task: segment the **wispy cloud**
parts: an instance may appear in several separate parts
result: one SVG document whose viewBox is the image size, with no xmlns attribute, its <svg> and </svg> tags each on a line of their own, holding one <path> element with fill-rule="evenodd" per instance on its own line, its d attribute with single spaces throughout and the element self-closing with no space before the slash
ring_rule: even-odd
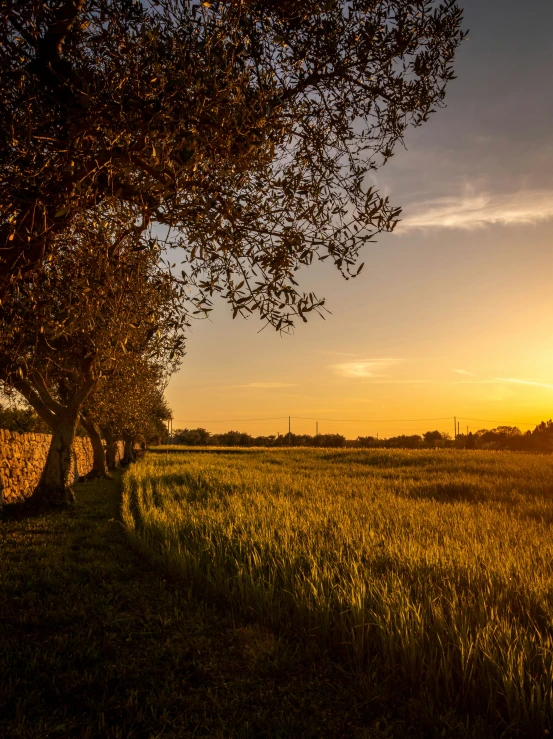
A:
<svg viewBox="0 0 553 739">
<path fill-rule="evenodd" d="M 491 225 L 530 225 L 553 219 L 553 190 L 525 190 L 513 193 L 495 194 L 487 192 L 476 193 L 469 191 L 458 196 L 448 196 L 418 203 L 408 210 L 398 227 L 398 233 L 419 229 L 424 230 L 440 228 L 471 230 Z"/>
<path fill-rule="evenodd" d="M 540 387 L 553 390 L 553 383 L 551 383 L 540 381 L 529 380 L 514 378 L 493 378 L 498 382 L 523 385 L 533 386 Z"/>
<path fill-rule="evenodd" d="M 356 379 L 378 378 L 387 377 L 387 375 L 382 373 L 389 368 L 403 362 L 405 360 L 393 358 L 379 358 L 377 359 L 361 359 L 354 361 L 329 365 L 329 367 L 342 377 Z"/>
<path fill-rule="evenodd" d="M 376 379 L 369 382 L 361 384 L 382 385 L 392 385 L 396 384 L 401 385 L 407 384 L 408 385 L 431 384 L 431 380 L 412 379 L 403 379 L 399 380 L 385 379 Z"/>
<path fill-rule="evenodd" d="M 467 371 L 462 369 L 455 369 L 454 372 L 465 376 L 474 376 L 473 373 Z"/>
<path fill-rule="evenodd" d="M 236 385 L 232 387 L 241 388 L 266 389 L 287 388 L 292 387 L 296 387 L 297 385 L 293 383 L 273 382 L 251 382 L 251 383 Z"/>
<path fill-rule="evenodd" d="M 470 379 L 468 380 L 461 380 L 453 382 L 453 384 L 458 385 L 480 385 L 497 384 L 497 380 L 493 379 L 476 379 L 472 380 Z"/>
<path fill-rule="evenodd" d="M 314 353 L 329 355 L 339 357 L 356 357 L 360 356 L 356 353 L 336 351 L 332 350 L 316 349 Z"/>
</svg>

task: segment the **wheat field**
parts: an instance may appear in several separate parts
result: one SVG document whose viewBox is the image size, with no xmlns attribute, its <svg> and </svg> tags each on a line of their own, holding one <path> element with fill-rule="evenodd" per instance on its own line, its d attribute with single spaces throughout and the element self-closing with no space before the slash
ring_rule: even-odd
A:
<svg viewBox="0 0 553 739">
<path fill-rule="evenodd" d="M 553 729 L 553 457 L 494 452 L 372 450 L 285 450 L 211 454 L 190 452 L 165 455 L 149 454 L 125 473 L 122 517 L 132 537 L 202 590 L 222 598 L 230 607 L 249 612 L 265 624 L 297 631 L 337 656 L 355 673 L 386 680 L 406 694 L 445 705 L 465 715 L 483 717 L 502 734 L 543 736 Z"/>
</svg>

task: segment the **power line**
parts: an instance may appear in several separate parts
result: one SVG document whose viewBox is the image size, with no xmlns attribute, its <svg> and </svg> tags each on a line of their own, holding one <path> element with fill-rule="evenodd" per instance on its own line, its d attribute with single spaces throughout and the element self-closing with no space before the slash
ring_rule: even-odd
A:
<svg viewBox="0 0 553 739">
<path fill-rule="evenodd" d="M 294 420 L 325 421 L 326 422 L 342 422 L 365 423 L 369 424 L 374 423 L 398 423 L 417 422 L 440 421 L 450 420 L 454 417 L 411 419 L 339 419 L 319 417 L 305 417 L 283 416 L 282 417 L 260 418 L 249 418 L 233 419 L 211 420 L 185 419 L 172 419 L 179 423 L 219 423 L 242 422 L 270 421 L 275 420 L 286 420 L 290 418 Z"/>
<path fill-rule="evenodd" d="M 469 421 L 474 421 L 480 423 L 490 423 L 502 425 L 519 425 L 536 426 L 540 422 L 530 422 L 500 421 L 487 419 L 483 419 L 467 418 L 459 417 L 460 420 Z"/>
<path fill-rule="evenodd" d="M 258 418 L 223 419 L 215 420 L 183 419 L 177 419 L 173 418 L 173 420 L 182 423 L 216 423 L 239 422 L 270 421 L 268 420 L 286 420 L 290 418 L 296 420 L 326 421 L 333 422 L 346 422 L 369 423 L 391 423 L 436 421 L 449 420 L 454 417 L 414 419 L 388 419 L 384 420 L 380 419 L 339 419 L 316 417 L 305 417 L 283 416 L 281 417 Z"/>
<path fill-rule="evenodd" d="M 452 420 L 453 417 L 432 418 L 414 419 L 389 419 L 385 420 L 379 419 L 338 419 L 322 418 L 292 417 L 293 419 L 298 420 L 324 421 L 335 422 L 375 423 L 398 423 L 417 422 L 440 421 Z"/>
<path fill-rule="evenodd" d="M 441 417 L 409 419 L 342 419 L 319 417 L 307 417 L 281 416 L 279 417 L 244 418 L 208 420 L 188 419 L 171 419 L 179 423 L 203 423 L 207 424 L 220 423 L 232 423 L 259 422 L 279 420 L 298 420 L 313 421 L 317 422 L 321 421 L 333 423 L 355 423 L 370 424 L 393 423 L 416 423 L 440 421 L 451 421 L 455 417 Z M 457 420 L 470 421 L 481 423 L 491 423 L 501 425 L 517 425 L 536 426 L 538 422 L 501 421 L 486 419 L 479 419 L 457 416 Z"/>
<path fill-rule="evenodd" d="M 288 416 L 284 416 L 282 417 L 260 418 L 222 419 L 224 420 L 208 420 L 186 419 L 172 419 L 180 423 L 220 423 L 243 422 L 268 421 L 275 420 L 281 420 L 288 419 Z"/>
</svg>

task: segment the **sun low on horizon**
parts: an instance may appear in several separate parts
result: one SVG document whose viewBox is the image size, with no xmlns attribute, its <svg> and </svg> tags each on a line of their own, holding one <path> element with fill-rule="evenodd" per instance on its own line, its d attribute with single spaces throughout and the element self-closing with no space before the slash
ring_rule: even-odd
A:
<svg viewBox="0 0 553 739">
<path fill-rule="evenodd" d="M 280 335 L 254 318 L 232 320 L 228 306 L 217 301 L 211 319 L 194 322 L 188 340 L 188 353 L 165 393 L 173 413 L 173 428 L 202 427 L 214 433 L 233 429 L 259 435 L 287 433 L 289 420 L 295 433 L 339 433 L 347 436 L 414 434 L 435 429 L 453 434 L 455 417 L 461 431 L 515 424 L 524 431 L 553 416 L 553 289 L 553 101 L 548 93 L 553 54 L 546 17 L 553 21 L 553 8 L 544 2 L 528 9 L 515 2 L 464 2 L 466 26 L 471 30 L 456 63 L 457 79 L 449 86 L 445 109 L 438 110 L 424 126 L 408 131 L 405 144 L 379 173 L 373 184 L 402 210 L 401 221 L 393 234 L 384 234 L 363 249 L 364 270 L 356 279 L 345 282 L 327 262 L 299 273 L 301 288 L 326 298 L 325 321 L 312 314 L 307 324 L 299 323 L 292 334 Z"/>
</svg>

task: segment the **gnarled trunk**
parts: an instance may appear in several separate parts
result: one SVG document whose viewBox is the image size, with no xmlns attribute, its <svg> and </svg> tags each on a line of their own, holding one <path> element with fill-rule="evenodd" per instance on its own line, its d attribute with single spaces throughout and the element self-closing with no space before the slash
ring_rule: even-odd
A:
<svg viewBox="0 0 553 739">
<path fill-rule="evenodd" d="M 29 377 L 13 377 L 9 379 L 13 387 L 21 393 L 42 419 L 48 424 L 52 431 L 52 438 L 45 465 L 38 483 L 28 501 L 31 505 L 42 506 L 60 506 L 73 503 L 75 498 L 70 486 L 74 480 L 70 480 L 71 464 L 74 453 L 73 447 L 81 409 L 85 400 L 97 381 L 91 370 L 94 356 L 83 359 L 81 380 L 78 384 L 63 394 L 65 398 L 57 398 L 39 372 L 32 372 Z"/>
<path fill-rule="evenodd" d="M 101 429 L 106 443 L 106 450 L 105 450 L 107 466 L 108 470 L 115 470 L 117 466 L 117 440 L 110 428 L 106 427 Z"/>
<path fill-rule="evenodd" d="M 45 506 L 63 506 L 74 502 L 75 498 L 70 486 L 70 476 L 73 447 L 78 420 L 78 413 L 68 414 L 63 416 L 53 428 L 52 438 L 46 462 L 40 479 L 29 501 L 32 505 Z"/>
<path fill-rule="evenodd" d="M 81 421 L 90 439 L 93 452 L 93 466 L 86 476 L 86 478 L 91 479 L 104 478 L 109 477 L 106 456 L 98 425 L 81 413 Z"/>
</svg>

